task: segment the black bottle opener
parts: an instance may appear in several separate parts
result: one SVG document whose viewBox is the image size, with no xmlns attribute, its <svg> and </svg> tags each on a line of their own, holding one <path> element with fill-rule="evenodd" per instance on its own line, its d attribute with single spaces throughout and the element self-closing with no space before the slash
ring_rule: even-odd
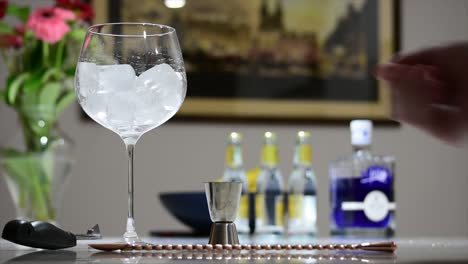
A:
<svg viewBox="0 0 468 264">
<path fill-rule="evenodd" d="M 2 238 L 11 242 L 29 247 L 47 249 L 62 249 L 76 246 L 77 239 L 99 239 L 101 236 L 98 225 L 96 225 L 85 234 L 81 235 L 76 235 L 70 232 L 61 229 L 50 223 L 41 221 L 10 220 L 5 226 L 2 233 Z"/>
</svg>

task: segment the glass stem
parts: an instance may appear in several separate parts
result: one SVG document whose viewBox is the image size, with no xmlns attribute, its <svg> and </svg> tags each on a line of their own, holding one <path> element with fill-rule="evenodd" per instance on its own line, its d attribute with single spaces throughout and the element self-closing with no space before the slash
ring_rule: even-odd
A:
<svg viewBox="0 0 468 264">
<path fill-rule="evenodd" d="M 135 229 L 134 216 L 134 177 L 133 160 L 135 143 L 130 143 L 124 139 L 128 156 L 128 216 L 127 220 L 126 231 L 124 235 L 125 242 L 133 243 L 139 241 L 138 236 Z"/>
</svg>

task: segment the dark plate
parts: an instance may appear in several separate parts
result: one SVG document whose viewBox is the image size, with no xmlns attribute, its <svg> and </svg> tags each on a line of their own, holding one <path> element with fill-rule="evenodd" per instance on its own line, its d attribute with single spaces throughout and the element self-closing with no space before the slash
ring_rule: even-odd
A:
<svg viewBox="0 0 468 264">
<path fill-rule="evenodd" d="M 181 222 L 192 229 L 195 234 L 209 234 L 212 222 L 211 221 L 206 200 L 206 196 L 204 192 L 166 192 L 159 194 L 159 198 L 164 206 L 170 213 L 172 215 Z"/>
</svg>

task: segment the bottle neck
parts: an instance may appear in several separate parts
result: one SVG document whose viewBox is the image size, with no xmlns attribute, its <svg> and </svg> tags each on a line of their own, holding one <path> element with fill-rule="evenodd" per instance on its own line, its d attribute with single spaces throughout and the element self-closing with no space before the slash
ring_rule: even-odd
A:
<svg viewBox="0 0 468 264">
<path fill-rule="evenodd" d="M 227 146 L 226 153 L 226 167 L 231 168 L 241 168 L 243 165 L 242 152 L 240 144 L 234 144 L 232 143 Z"/>
<path fill-rule="evenodd" d="M 295 166 L 311 166 L 312 160 L 312 149 L 310 145 L 308 144 L 298 144 L 297 146 L 296 144 L 293 162 Z"/>
<path fill-rule="evenodd" d="M 261 162 L 263 167 L 273 168 L 277 167 L 278 163 L 278 149 L 276 144 L 264 144 L 262 148 Z"/>
</svg>

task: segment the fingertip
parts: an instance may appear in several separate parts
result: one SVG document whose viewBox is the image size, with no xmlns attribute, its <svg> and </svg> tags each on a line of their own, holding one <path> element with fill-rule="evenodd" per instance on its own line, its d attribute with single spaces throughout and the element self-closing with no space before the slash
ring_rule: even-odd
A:
<svg viewBox="0 0 468 264">
<path fill-rule="evenodd" d="M 375 70 L 375 75 L 377 78 L 389 81 L 389 80 L 393 80 L 400 77 L 401 72 L 398 64 L 387 62 L 388 63 L 378 64 Z"/>
<path fill-rule="evenodd" d="M 391 57 L 389 61 L 392 62 L 397 63 L 402 56 L 402 55 L 398 53 L 396 54 L 395 54 Z"/>
</svg>

